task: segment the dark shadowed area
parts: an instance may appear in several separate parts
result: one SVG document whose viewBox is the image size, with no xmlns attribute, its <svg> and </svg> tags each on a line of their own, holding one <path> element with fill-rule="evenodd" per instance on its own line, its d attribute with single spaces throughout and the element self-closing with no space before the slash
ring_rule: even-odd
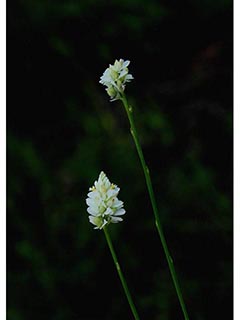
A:
<svg viewBox="0 0 240 320">
<path fill-rule="evenodd" d="M 126 87 L 126 93 L 134 109 L 134 114 L 145 156 L 151 172 L 164 231 L 176 268 L 191 320 L 232 319 L 232 221 L 232 41 L 232 1 L 228 0 L 147 0 L 80 1 L 68 0 L 13 0 L 8 2 L 8 61 L 8 114 L 7 118 L 8 132 L 8 181 L 7 246 L 8 256 L 7 291 L 9 320 L 120 320 L 133 318 L 118 277 L 102 231 L 94 230 L 88 219 L 85 200 L 89 188 L 102 170 L 121 188 L 119 198 L 124 201 L 126 212 L 123 222 L 109 227 L 114 245 L 142 320 L 179 320 L 183 318 L 154 222 L 152 211 L 141 167 L 131 135 L 125 110 L 120 102 L 110 102 L 103 86 L 99 84 L 99 78 L 110 63 L 119 58 L 132 60 L 129 68 L 135 79 Z"/>
</svg>

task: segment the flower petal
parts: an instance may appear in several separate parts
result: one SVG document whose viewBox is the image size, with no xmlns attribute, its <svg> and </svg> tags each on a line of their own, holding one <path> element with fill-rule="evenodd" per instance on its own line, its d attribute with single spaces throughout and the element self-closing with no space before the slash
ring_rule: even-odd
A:
<svg viewBox="0 0 240 320">
<path fill-rule="evenodd" d="M 119 216 L 124 215 L 126 211 L 124 210 L 126 209 L 121 209 L 117 210 L 114 214 L 114 216 Z"/>
<path fill-rule="evenodd" d="M 117 223 L 123 221 L 123 219 L 119 217 L 116 217 L 112 216 L 111 219 L 112 224 L 113 223 Z"/>
</svg>

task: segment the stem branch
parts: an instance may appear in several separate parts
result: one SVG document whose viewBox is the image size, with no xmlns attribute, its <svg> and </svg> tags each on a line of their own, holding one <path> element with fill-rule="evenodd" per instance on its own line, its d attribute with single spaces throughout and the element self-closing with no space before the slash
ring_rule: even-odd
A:
<svg viewBox="0 0 240 320">
<path fill-rule="evenodd" d="M 111 254 L 113 259 L 119 276 L 125 293 L 129 304 L 132 312 L 134 316 L 135 320 L 140 320 L 140 319 L 137 312 L 130 293 L 124 276 L 121 270 L 121 268 L 118 262 L 116 254 L 114 249 L 112 243 L 110 236 L 107 230 L 107 227 L 104 227 L 103 229 Z"/>
<path fill-rule="evenodd" d="M 153 211 L 155 218 L 156 225 L 159 235 L 164 251 L 170 271 L 172 278 L 176 291 L 184 316 L 185 320 L 189 320 L 189 318 L 183 298 L 181 290 L 178 281 L 173 261 L 170 255 L 169 251 L 164 234 L 162 228 L 160 220 L 156 202 L 149 170 L 146 164 L 141 146 L 138 136 L 133 117 L 132 112 L 133 112 L 132 107 L 129 107 L 127 100 L 125 95 L 123 94 L 121 99 L 125 108 L 130 124 L 130 131 L 133 137 L 136 147 L 140 160 L 144 173 L 148 191 L 153 209 Z"/>
</svg>

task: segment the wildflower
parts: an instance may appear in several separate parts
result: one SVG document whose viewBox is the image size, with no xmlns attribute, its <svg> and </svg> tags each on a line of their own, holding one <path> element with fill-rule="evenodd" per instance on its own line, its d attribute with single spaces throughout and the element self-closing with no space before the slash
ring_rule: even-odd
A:
<svg viewBox="0 0 240 320">
<path fill-rule="evenodd" d="M 123 220 L 120 216 L 124 215 L 125 211 L 123 208 L 123 202 L 117 199 L 120 188 L 110 182 L 104 172 L 101 172 L 97 181 L 95 181 L 94 186 L 89 189 L 88 198 L 85 200 L 88 206 L 87 210 L 89 214 L 89 220 L 92 224 L 96 226 L 94 229 L 102 229 L 106 225 L 110 223 L 117 223 Z"/>
<path fill-rule="evenodd" d="M 126 83 L 132 81 L 130 80 L 134 79 L 132 75 L 128 73 L 128 66 L 130 63 L 129 59 L 125 61 L 122 59 L 118 60 L 115 60 L 115 61 L 114 65 L 109 64 L 109 68 L 107 68 L 101 77 L 99 82 L 107 87 L 106 90 L 112 101 L 120 99 L 125 89 L 125 87 Z"/>
</svg>

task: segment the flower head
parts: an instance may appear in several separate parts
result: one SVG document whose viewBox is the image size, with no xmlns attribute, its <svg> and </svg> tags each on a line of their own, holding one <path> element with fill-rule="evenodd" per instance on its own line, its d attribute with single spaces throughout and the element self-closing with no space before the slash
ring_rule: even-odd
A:
<svg viewBox="0 0 240 320">
<path fill-rule="evenodd" d="M 128 73 L 128 66 L 130 63 L 129 59 L 125 61 L 122 59 L 118 60 L 115 60 L 115 61 L 114 65 L 109 64 L 109 68 L 107 68 L 101 77 L 99 82 L 107 87 L 106 90 L 108 94 L 111 98 L 111 101 L 117 100 L 121 98 L 121 96 L 125 89 L 125 84 L 133 79 L 134 79 L 132 75 Z"/>
<path fill-rule="evenodd" d="M 89 214 L 89 221 L 96 226 L 95 229 L 102 229 L 106 225 L 110 223 L 117 223 L 123 220 L 120 216 L 124 215 L 125 211 L 123 208 L 123 202 L 117 199 L 120 188 L 110 182 L 104 172 L 101 172 L 97 181 L 94 182 L 94 186 L 89 189 L 88 198 L 85 200 L 88 206 L 87 210 Z"/>
</svg>

